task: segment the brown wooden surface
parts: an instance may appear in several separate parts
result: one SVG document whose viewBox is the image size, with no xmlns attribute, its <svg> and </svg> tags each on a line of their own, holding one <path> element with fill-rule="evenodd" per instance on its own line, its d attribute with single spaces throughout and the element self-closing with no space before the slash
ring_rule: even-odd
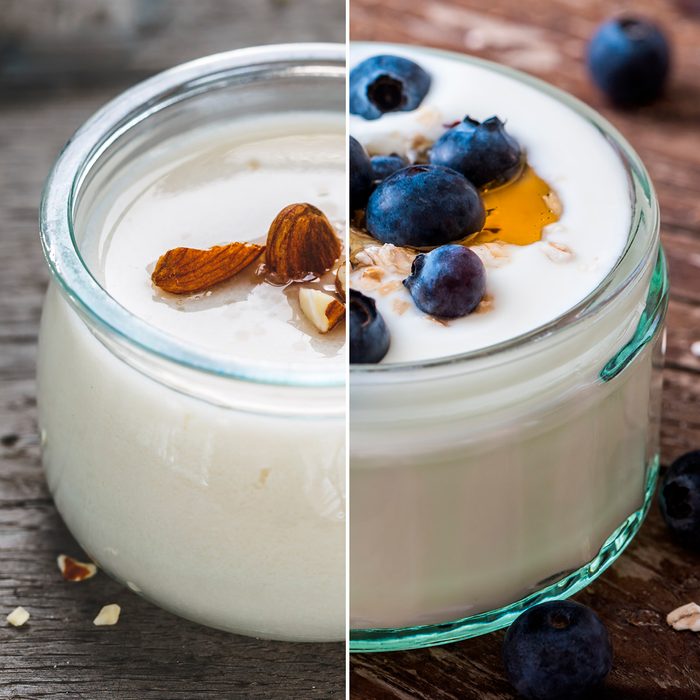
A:
<svg viewBox="0 0 700 700">
<path fill-rule="evenodd" d="M 309 39 L 342 41 L 344 36 L 343 5 L 335 0 L 307 0 L 303 2 L 204 0 L 186 3 L 167 0 L 175 10 L 167 27 L 139 43 L 126 64 L 114 66 L 109 76 L 85 75 L 65 77 L 59 90 L 24 86 L 20 92 L 0 92 L 0 698 L 76 698 L 122 700 L 217 698 L 343 698 L 345 693 L 345 653 L 343 644 L 290 644 L 261 641 L 213 631 L 179 619 L 152 606 L 102 574 L 82 584 L 63 583 L 54 560 L 59 553 L 81 554 L 53 507 L 40 469 L 34 381 L 37 327 L 47 276 L 38 241 L 37 211 L 41 186 L 52 162 L 66 139 L 92 112 L 138 76 L 204 54 L 248 44 Z M 102 605 L 113 601 L 122 605 L 122 616 L 116 628 L 94 628 L 92 621 Z M 5 625 L 5 616 L 18 604 L 30 610 L 31 620 L 19 630 Z M 36 7 L 52 0 L 29 0 Z"/>
<path fill-rule="evenodd" d="M 661 201 L 664 245 L 670 262 L 671 302 L 668 320 L 668 355 L 663 406 L 662 463 L 667 464 L 684 451 L 700 447 L 700 358 L 691 354 L 691 342 L 700 341 L 700 0 L 606 2 L 599 0 L 450 0 L 415 2 L 404 0 L 351 0 L 350 23 L 351 39 L 421 44 L 479 55 L 533 73 L 569 91 L 603 112 L 624 134 L 641 155 L 650 172 Z M 683 603 L 700 600 L 700 556 L 688 553 L 671 543 L 655 505 L 638 538 L 613 568 L 576 598 L 597 610 L 610 630 L 615 650 L 615 664 L 604 691 L 594 697 L 669 700 L 700 698 L 700 636 L 672 631 L 664 622 L 666 613 Z M 431 650 L 351 656 L 351 697 L 356 700 L 422 699 L 503 700 L 514 696 L 503 675 L 500 654 L 503 632 Z M 632 114 L 611 110 L 589 82 L 583 60 L 586 43 L 598 23 L 612 13 L 627 9 L 659 20 L 672 38 L 675 51 L 673 78 L 667 97 L 655 105 Z"/>
</svg>

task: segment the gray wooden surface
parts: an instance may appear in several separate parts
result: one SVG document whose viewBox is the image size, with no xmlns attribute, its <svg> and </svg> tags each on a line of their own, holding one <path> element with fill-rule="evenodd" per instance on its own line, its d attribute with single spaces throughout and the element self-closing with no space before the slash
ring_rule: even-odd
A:
<svg viewBox="0 0 700 700">
<path fill-rule="evenodd" d="M 81 554 L 53 507 L 40 469 L 34 379 L 38 319 L 47 277 L 38 242 L 37 211 L 42 183 L 61 146 L 86 117 L 136 77 L 200 55 L 248 44 L 308 39 L 342 41 L 344 37 L 344 4 L 335 0 L 228 2 L 224 0 L 172 1 L 174 13 L 164 31 L 148 37 L 124 65 L 101 80 L 65 80 L 60 87 L 0 91 L 0 698 L 71 698 L 143 700 L 154 698 L 342 698 L 345 685 L 345 653 L 343 644 L 317 645 L 274 643 L 220 633 L 181 620 L 150 605 L 102 574 L 79 585 L 61 580 L 54 558 L 60 553 Z M 116 628 L 96 628 L 91 623 L 103 603 L 118 602 L 123 614 Z M 24 605 L 33 616 L 25 627 L 17 629 L 4 625 L 4 616 L 17 605 Z"/>
</svg>

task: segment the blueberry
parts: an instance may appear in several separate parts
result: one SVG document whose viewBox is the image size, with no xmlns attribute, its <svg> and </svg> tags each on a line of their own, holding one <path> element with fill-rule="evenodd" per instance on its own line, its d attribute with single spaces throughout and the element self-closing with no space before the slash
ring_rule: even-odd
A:
<svg viewBox="0 0 700 700">
<path fill-rule="evenodd" d="M 369 233 L 382 242 L 403 246 L 432 247 L 455 241 L 482 229 L 485 219 L 485 211 L 478 192 L 464 176 L 448 168 L 432 165 L 411 165 L 396 172 L 378 185 L 370 197 L 366 212 L 366 226 Z"/>
<path fill-rule="evenodd" d="M 372 189 L 374 176 L 371 163 L 368 155 L 364 148 L 354 137 L 350 136 L 349 154 L 350 160 L 350 203 L 353 210 L 364 208 L 367 203 L 368 198 Z"/>
<path fill-rule="evenodd" d="M 490 183 L 502 183 L 511 179 L 520 172 L 523 162 L 523 154 L 519 143 L 505 131 L 504 125 L 497 116 L 491 117 L 481 123 L 467 116 L 464 120 L 444 133 L 434 144 L 430 153 L 430 163 L 449 167 L 461 173 L 477 188 Z"/>
<path fill-rule="evenodd" d="M 628 17 L 609 20 L 600 26 L 591 40 L 588 49 L 588 66 L 593 80 L 614 104 L 623 107 L 641 106 L 652 102 L 662 93 L 670 67 L 670 50 L 667 40 L 661 30 L 654 24 L 645 20 Z"/>
<path fill-rule="evenodd" d="M 390 155 L 376 155 L 371 158 L 371 162 L 375 181 L 382 181 L 395 172 L 409 164 L 404 158 L 394 153 Z"/>
<path fill-rule="evenodd" d="M 369 120 L 379 119 L 386 112 L 415 110 L 421 103 L 430 88 L 431 80 L 430 75 L 417 64 L 406 58 L 390 55 L 380 55 L 366 59 L 353 68 L 350 73 L 349 103 L 351 113 Z"/>
<path fill-rule="evenodd" d="M 586 692 L 599 685 L 610 671 L 612 664 L 612 649 L 607 630 L 597 615 L 590 608 L 572 601 L 553 601 L 534 606 L 518 617 L 508 630 L 503 647 L 503 659 L 510 682 L 521 696 L 530 700 L 571 700 L 583 696 Z"/>
<path fill-rule="evenodd" d="M 350 344 L 350 362 L 354 364 L 359 363 L 378 363 L 383 359 L 389 349 L 390 341 L 389 333 L 383 318 L 377 310 L 375 301 L 356 290 L 350 289 L 349 300 Z"/>
<path fill-rule="evenodd" d="M 485 294 L 486 278 L 485 268 L 479 257 L 467 247 L 452 244 L 439 247 L 426 254 L 419 254 L 414 260 L 411 273 L 403 282 L 409 291 L 417 307 L 425 313 L 444 318 L 453 318 L 469 315 L 477 306 Z"/>
<path fill-rule="evenodd" d="M 663 480 L 659 496 L 660 507 L 664 519 L 674 535 L 681 543 L 693 548 L 700 549 L 700 450 L 696 450 L 682 456 L 673 462 Z"/>
</svg>

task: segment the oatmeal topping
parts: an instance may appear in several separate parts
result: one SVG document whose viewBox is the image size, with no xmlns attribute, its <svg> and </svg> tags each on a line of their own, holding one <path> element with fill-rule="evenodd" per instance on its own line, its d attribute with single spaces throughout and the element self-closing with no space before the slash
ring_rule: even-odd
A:
<svg viewBox="0 0 700 700">
<path fill-rule="evenodd" d="M 688 630 L 695 632 L 700 632 L 700 606 L 693 601 L 674 610 L 667 615 L 666 621 L 670 626 L 679 631 Z"/>
</svg>

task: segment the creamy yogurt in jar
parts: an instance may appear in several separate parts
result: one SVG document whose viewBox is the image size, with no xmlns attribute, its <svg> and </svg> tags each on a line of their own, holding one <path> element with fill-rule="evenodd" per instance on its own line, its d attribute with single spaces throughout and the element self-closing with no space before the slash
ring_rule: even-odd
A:
<svg viewBox="0 0 700 700">
<path fill-rule="evenodd" d="M 264 637 L 311 641 L 343 640 L 345 633 L 345 395 L 344 324 L 322 335 L 299 310 L 297 285 L 274 285 L 260 268 L 264 255 L 229 280 L 193 294 L 167 294 L 150 281 L 158 257 L 179 246 L 203 249 L 233 242 L 264 243 L 269 226 L 282 207 L 306 201 L 325 212 L 341 238 L 345 221 L 344 47 L 300 44 L 238 51 L 202 59 L 157 76 L 111 102 L 78 132 L 58 161 L 48 183 L 42 211 L 42 238 L 53 277 L 43 313 L 39 357 L 39 414 L 46 476 L 57 506 L 72 533 L 98 565 L 142 595 L 179 615 L 225 630 Z M 324 279 L 306 283 L 324 287 Z"/>
<path fill-rule="evenodd" d="M 350 68 L 371 55 L 394 54 L 413 59 L 432 76 L 431 88 L 417 111 L 386 114 L 374 122 L 351 116 L 350 131 L 372 154 L 396 152 L 415 159 L 452 123 L 468 115 L 481 121 L 496 114 L 525 149 L 529 166 L 552 187 L 560 202 L 559 220 L 545 227 L 540 241 L 523 246 L 497 242 L 473 247 L 486 266 L 486 305 L 462 319 L 438 320 L 418 311 L 403 284 L 416 251 L 387 247 L 360 236 L 352 251 L 351 286 L 374 298 L 392 337 L 389 352 L 379 364 L 351 366 L 350 383 L 350 570 L 351 649 L 370 651 L 426 646 L 481 634 L 509 623 L 525 607 L 541 600 L 567 596 L 588 583 L 615 559 L 639 527 L 653 491 L 657 460 L 660 336 L 666 301 L 665 265 L 659 254 L 657 204 L 646 174 L 636 155 L 607 122 L 570 97 L 534 79 L 490 63 L 456 55 L 408 47 L 362 44 L 352 47 Z"/>
<path fill-rule="evenodd" d="M 364 275 L 363 266 L 356 267 L 351 279 L 352 286 L 373 297 L 389 326 L 392 342 L 384 362 L 414 362 L 463 353 L 495 344 L 523 334 L 562 315 L 595 290 L 619 259 L 625 247 L 631 219 L 631 208 L 619 205 L 629 201 L 629 183 L 623 164 L 603 133 L 558 99 L 508 75 L 484 69 L 482 65 L 455 61 L 441 56 L 422 54 L 419 63 L 432 77 L 430 92 L 416 111 L 385 114 L 381 119 L 367 120 L 351 114 L 349 132 L 362 143 L 371 155 L 395 152 L 410 158 L 445 132 L 446 126 L 469 116 L 480 121 L 495 115 L 504 120 L 508 133 L 518 140 L 533 171 L 552 187 L 563 207 L 558 221 L 545 227 L 541 241 L 528 245 L 492 243 L 473 246 L 487 268 L 488 312 L 475 313 L 442 325 L 416 308 L 404 286 L 390 283 L 405 278 L 404 265 L 397 272 L 390 263 L 380 284 Z M 353 48 L 351 66 L 375 54 L 373 46 Z M 390 49 L 396 54 L 411 57 L 413 52 Z"/>
<path fill-rule="evenodd" d="M 345 235 L 345 127 L 342 115 L 296 112 L 236 120 L 222 125 L 208 125 L 181 136 L 129 164 L 129 168 L 114 179 L 100 206 L 93 209 L 80 225 L 94 233 L 81 244 L 84 259 L 101 284 L 115 300 L 153 326 L 193 347 L 243 361 L 262 357 L 278 364 L 325 365 L 343 371 L 345 335 L 343 323 L 322 335 L 301 312 L 298 302 L 299 285 L 282 286 L 269 283 L 260 269 L 264 255 L 229 280 L 202 292 L 177 295 L 159 292 L 151 282 L 150 271 L 162 253 L 179 246 L 203 249 L 236 241 L 265 245 L 268 230 L 277 213 L 292 202 L 309 202 L 324 211 L 340 237 Z"/>
</svg>

